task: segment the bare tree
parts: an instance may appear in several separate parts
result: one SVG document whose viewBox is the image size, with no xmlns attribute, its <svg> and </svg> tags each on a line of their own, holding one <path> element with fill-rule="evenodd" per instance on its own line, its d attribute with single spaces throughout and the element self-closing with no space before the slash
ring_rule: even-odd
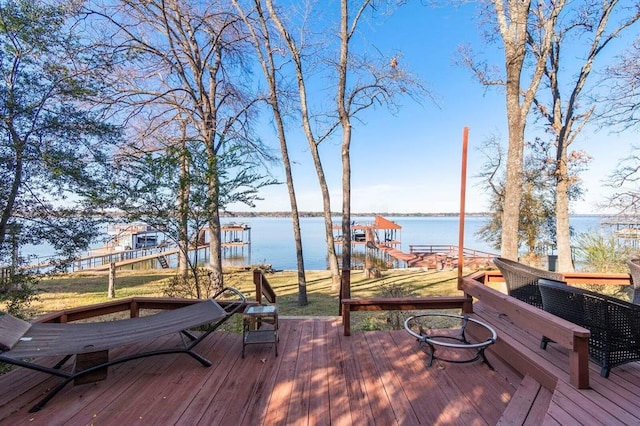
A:
<svg viewBox="0 0 640 426">
<path fill-rule="evenodd" d="M 623 8 L 618 0 L 608 0 L 602 1 L 588 0 L 578 7 L 574 4 L 562 21 L 562 27 L 556 26 L 549 56 L 544 69 L 545 89 L 539 92 L 534 101 L 538 114 L 547 122 L 549 130 L 553 136 L 553 142 L 556 148 L 554 177 L 556 181 L 555 202 L 556 230 L 556 240 L 558 252 L 558 270 L 563 271 L 573 271 L 570 238 L 569 207 L 571 188 L 576 185 L 578 178 L 576 173 L 571 173 L 572 165 L 583 165 L 588 158 L 584 153 L 569 150 L 570 145 L 574 142 L 593 115 L 596 104 L 592 104 L 588 109 L 581 108 L 580 102 L 586 84 L 593 69 L 594 62 L 608 44 L 624 30 L 634 24 L 640 17 L 640 5 L 636 3 L 629 13 L 611 28 L 609 22 L 615 10 Z M 591 41 L 586 44 L 587 50 L 578 73 L 568 75 L 561 53 L 569 48 L 569 43 L 576 32 L 575 39 Z M 536 44 L 541 40 L 530 38 L 531 50 L 535 54 L 543 50 Z M 571 59 L 577 57 L 575 50 L 571 50 Z M 544 22 L 539 16 L 537 22 Z M 571 80 L 562 84 L 561 80 Z"/>
<path fill-rule="evenodd" d="M 337 129 L 341 130 L 342 198 L 342 263 L 344 276 L 348 277 L 351 265 L 351 169 L 350 156 L 351 132 L 354 117 L 360 112 L 374 105 L 394 106 L 394 97 L 400 94 L 420 93 L 422 87 L 399 67 L 398 57 L 384 58 L 375 61 L 363 55 L 357 55 L 350 49 L 360 23 L 368 12 L 375 13 L 374 2 L 369 0 L 355 1 L 341 0 L 338 17 L 338 28 L 324 33 L 337 33 L 338 44 L 334 51 L 331 42 L 322 43 L 322 49 L 311 52 L 311 46 L 305 43 L 313 37 L 304 26 L 294 28 L 294 21 L 284 22 L 284 14 L 274 6 L 273 0 L 266 0 L 267 9 L 287 48 L 295 70 L 302 126 L 308 142 L 322 193 L 324 221 L 330 268 L 333 279 L 334 290 L 341 284 L 341 278 L 335 248 L 331 216 L 331 200 L 318 146 L 333 135 Z M 312 111 L 307 85 L 310 76 L 319 74 L 321 69 L 334 82 L 335 92 L 332 96 L 335 102 L 335 108 L 321 111 Z M 309 22 L 304 16 L 295 18 L 300 22 Z M 293 37 L 294 32 L 302 35 L 298 40 Z M 314 56 L 321 59 L 313 63 L 310 62 Z M 330 65 L 327 69 L 322 68 L 322 63 Z M 394 2 L 383 3 L 392 7 Z M 307 8 L 306 13 L 310 14 L 311 10 Z M 348 290 L 348 284 L 342 287 Z"/>
<path fill-rule="evenodd" d="M 271 108 L 280 146 L 291 210 L 293 231 L 295 243 L 298 277 L 298 304 L 305 307 L 308 303 L 302 239 L 299 214 L 293 178 L 288 145 L 283 116 L 283 99 L 287 98 L 281 88 L 282 83 L 278 76 L 281 66 L 276 60 L 276 50 L 272 47 L 273 41 L 271 24 L 264 10 L 261 0 L 254 0 L 253 5 L 255 16 L 255 21 L 251 20 L 248 15 L 239 4 L 237 0 L 232 1 L 246 24 L 256 50 L 256 54 L 269 89 L 268 102 Z"/>
<path fill-rule="evenodd" d="M 300 114 L 303 128 L 310 150 L 319 183 L 322 196 L 324 225 L 325 225 L 325 238 L 327 245 L 329 269 L 333 278 L 333 289 L 338 288 L 340 281 L 340 273 L 336 254 L 331 213 L 331 203 L 329 190 L 319 151 L 319 145 L 330 136 L 335 128 L 335 124 L 329 125 L 328 129 L 317 135 L 312 126 L 313 119 L 310 107 L 306 81 L 307 75 L 304 64 L 304 53 L 307 48 L 302 41 L 296 41 L 271 0 L 267 0 L 266 3 L 270 16 L 284 41 L 294 66 L 298 90 L 298 95 L 300 106 Z"/>
<path fill-rule="evenodd" d="M 607 68 L 601 85 L 603 89 L 598 100 L 605 105 L 599 116 L 599 120 L 607 124 L 621 127 L 623 130 L 637 128 L 640 123 L 640 37 L 618 58 L 618 61 Z"/>
<path fill-rule="evenodd" d="M 550 145 L 541 139 L 537 139 L 532 143 L 527 143 L 523 174 L 523 185 L 519 221 L 519 232 L 518 236 L 519 246 L 524 245 L 528 251 L 530 263 L 538 263 L 538 255 L 550 244 L 555 240 L 555 232 L 553 206 L 555 189 L 553 181 L 552 163 L 548 162 Z M 489 193 L 491 202 L 494 207 L 489 222 L 482 227 L 477 233 L 480 238 L 490 243 L 495 248 L 500 249 L 502 228 L 502 212 L 504 203 L 505 185 L 506 156 L 499 139 L 495 135 L 484 142 L 480 149 L 486 160 L 478 176 L 481 180 L 481 187 Z"/>
<path fill-rule="evenodd" d="M 555 26 L 559 15 L 565 5 L 565 0 L 552 1 L 548 0 L 491 0 L 498 32 L 503 43 L 505 58 L 504 78 L 491 78 L 485 65 L 477 62 L 468 51 L 462 51 L 464 61 L 484 85 L 500 85 L 505 87 L 508 133 L 507 165 L 501 240 L 501 255 L 507 258 L 518 259 L 518 227 L 523 184 L 524 133 L 527 120 L 534 98 L 543 76 L 544 68 L 551 50 Z M 528 71 L 527 83 L 523 84 L 524 71 Z"/>
<path fill-rule="evenodd" d="M 612 207 L 618 211 L 618 215 L 635 218 L 640 218 L 640 147 L 634 145 L 630 154 L 619 162 L 616 168 L 611 174 L 606 182 L 608 186 L 614 189 L 614 193 L 609 197 L 606 203 L 606 207 Z"/>
<path fill-rule="evenodd" d="M 221 252 L 220 211 L 229 195 L 221 192 L 221 176 L 233 169 L 224 170 L 224 157 L 227 153 L 249 155 L 266 154 L 256 139 L 251 137 L 249 125 L 257 99 L 249 94 L 245 59 L 248 46 L 245 42 L 242 21 L 231 12 L 226 2 L 177 1 L 152 0 L 144 2 L 123 0 L 98 12 L 117 28 L 113 37 L 119 49 L 127 53 L 130 66 L 123 82 L 120 100 L 145 113 L 148 123 L 147 134 L 168 125 L 175 119 L 186 120 L 195 140 L 200 142 L 206 156 L 204 173 L 207 189 L 206 199 L 203 207 L 210 231 L 210 276 L 214 288 L 221 287 L 223 281 Z"/>
</svg>

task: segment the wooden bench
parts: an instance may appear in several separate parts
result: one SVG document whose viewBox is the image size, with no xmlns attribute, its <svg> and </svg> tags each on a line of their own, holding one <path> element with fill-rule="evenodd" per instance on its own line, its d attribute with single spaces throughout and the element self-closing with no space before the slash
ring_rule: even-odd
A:
<svg viewBox="0 0 640 426">
<path fill-rule="evenodd" d="M 408 298 L 379 298 L 357 299 L 353 298 L 341 300 L 343 328 L 345 337 L 350 335 L 350 312 L 355 311 L 378 311 L 401 310 L 449 309 L 461 309 L 462 312 L 470 312 L 472 300 L 464 296 L 452 296 L 448 297 Z"/>
<path fill-rule="evenodd" d="M 501 426 L 512 425 L 538 424 L 542 424 L 547 413 L 550 402 L 552 398 L 552 393 L 528 374 L 522 380 L 520 384 L 498 422 L 497 425 Z"/>
<path fill-rule="evenodd" d="M 539 338 L 546 336 L 569 351 L 569 361 L 568 374 L 571 385 L 579 389 L 589 389 L 589 330 L 571 323 L 488 287 L 473 278 L 475 274 L 461 279 L 459 286 L 467 294 L 479 300 L 473 306 L 474 315 L 495 328 L 498 333 L 498 341 L 488 350 L 506 361 L 524 376 L 528 374 L 549 389 L 553 389 L 559 375 L 564 374 L 546 361 L 543 354 L 534 351 L 519 342 L 530 340 L 532 334 Z"/>
</svg>

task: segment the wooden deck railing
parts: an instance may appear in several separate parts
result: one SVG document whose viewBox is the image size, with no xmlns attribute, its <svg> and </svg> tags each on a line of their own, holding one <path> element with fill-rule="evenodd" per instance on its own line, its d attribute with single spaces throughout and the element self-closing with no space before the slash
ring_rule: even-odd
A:
<svg viewBox="0 0 640 426">
<path fill-rule="evenodd" d="M 260 305 L 262 302 L 262 297 L 264 297 L 269 303 L 273 304 L 277 303 L 277 297 L 274 291 L 270 285 L 267 279 L 259 268 L 253 271 L 253 281 L 255 285 L 256 291 L 256 300 Z"/>
<path fill-rule="evenodd" d="M 201 299 L 157 297 L 132 297 L 128 298 L 74 308 L 65 309 L 41 316 L 35 319 L 34 322 L 60 323 L 64 323 L 88 319 L 116 313 L 129 311 L 129 316 L 132 318 L 138 317 L 141 310 L 168 310 L 175 309 L 201 301 Z M 231 301 L 219 300 L 218 303 L 223 307 L 235 302 Z"/>
<path fill-rule="evenodd" d="M 457 257 L 459 253 L 459 246 L 455 245 L 420 244 L 414 244 L 409 246 L 409 253 L 414 254 L 421 254 L 430 253 L 428 254 L 444 253 L 449 254 Z M 489 258 L 498 256 L 497 254 L 463 247 L 463 253 L 465 257 L 483 257 Z"/>
<path fill-rule="evenodd" d="M 588 346 L 590 331 L 509 296 L 484 285 L 485 273 L 480 272 L 462 278 L 459 282 L 459 287 L 467 294 L 488 305 L 503 315 L 507 316 L 510 322 L 522 330 L 552 339 L 558 344 L 569 350 L 569 382 L 578 389 L 589 389 L 589 361 Z"/>
<path fill-rule="evenodd" d="M 342 299 L 342 311 L 343 331 L 345 336 L 350 336 L 350 312 L 355 311 L 376 311 L 399 310 L 447 309 L 459 309 L 463 312 L 471 312 L 472 299 L 462 296 L 452 296 L 450 297 L 405 298 L 392 298 Z"/>
<path fill-rule="evenodd" d="M 578 326 L 511 297 L 487 286 L 488 283 L 505 282 L 499 271 L 481 271 L 460 279 L 459 289 L 465 292 L 466 296 L 416 298 L 372 298 L 362 299 L 350 298 L 342 300 L 342 310 L 344 335 L 350 335 L 350 312 L 357 311 L 408 310 L 437 309 L 459 309 L 465 313 L 473 313 L 472 297 L 488 305 L 508 318 L 511 323 L 522 330 L 550 338 L 563 347 L 569 350 L 569 382 L 578 389 L 589 388 L 589 368 L 588 345 L 590 334 L 589 330 Z M 563 278 L 571 284 L 627 285 L 631 283 L 629 274 L 601 274 L 576 272 L 563 274 Z"/>
<path fill-rule="evenodd" d="M 627 285 L 631 284 L 631 277 L 629 273 L 605 273 L 583 272 L 564 272 L 566 273 L 561 273 L 563 280 L 570 284 L 588 284 L 611 285 Z M 488 270 L 481 273 L 472 275 L 475 279 L 487 284 L 487 283 L 504 282 L 504 279 L 499 270 Z"/>
</svg>

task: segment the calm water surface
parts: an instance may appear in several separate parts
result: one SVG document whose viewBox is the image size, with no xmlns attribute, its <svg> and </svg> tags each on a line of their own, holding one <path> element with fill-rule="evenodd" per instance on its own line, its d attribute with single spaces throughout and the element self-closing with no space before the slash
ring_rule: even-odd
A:
<svg viewBox="0 0 640 426">
<path fill-rule="evenodd" d="M 242 222 L 251 226 L 251 243 L 250 258 L 248 247 L 244 249 L 244 258 L 225 262 L 236 264 L 270 264 L 274 269 L 296 270 L 296 257 L 291 218 L 253 217 L 224 218 L 221 223 Z M 405 252 L 409 252 L 409 246 L 422 244 L 441 245 L 458 245 L 458 232 L 459 222 L 457 217 L 402 217 L 386 216 L 386 218 L 395 222 L 403 228 L 396 234 L 401 243 L 400 249 Z M 316 217 L 312 218 L 301 218 L 301 228 L 305 263 L 305 267 L 310 270 L 323 270 L 327 268 L 325 236 L 323 218 Z M 466 217 L 464 247 L 494 253 L 498 252 L 485 242 L 477 239 L 476 232 L 488 221 L 488 217 Z M 600 232 L 600 216 L 572 216 L 571 224 L 577 233 Z M 26 248 L 23 253 L 36 255 L 39 262 L 47 260 L 53 251 L 51 247 L 42 245 Z M 354 221 L 361 224 L 373 224 L 374 217 L 353 217 Z M 339 225 L 339 218 L 335 217 L 334 224 Z M 96 243 L 95 248 L 100 247 L 104 243 Z"/>
<path fill-rule="evenodd" d="M 236 217 L 231 221 L 248 223 L 251 227 L 251 264 L 263 263 L 270 264 L 277 269 L 296 269 L 295 248 L 291 218 L 253 217 Z M 459 221 L 457 217 L 401 217 L 385 216 L 403 227 L 398 233 L 402 251 L 409 252 L 409 246 L 421 244 L 448 245 L 458 245 Z M 327 268 L 324 223 L 322 218 L 301 218 L 301 227 L 305 265 L 308 270 L 318 270 Z M 498 252 L 485 242 L 480 240 L 476 236 L 477 231 L 488 221 L 488 217 L 466 217 L 464 247 L 494 253 Z M 576 216 L 571 218 L 571 224 L 577 233 L 600 232 L 600 216 Z M 364 224 L 373 222 L 374 217 L 354 217 L 355 222 Z M 339 225 L 339 219 L 334 217 L 334 224 Z M 232 220 L 222 220 L 223 224 Z"/>
</svg>

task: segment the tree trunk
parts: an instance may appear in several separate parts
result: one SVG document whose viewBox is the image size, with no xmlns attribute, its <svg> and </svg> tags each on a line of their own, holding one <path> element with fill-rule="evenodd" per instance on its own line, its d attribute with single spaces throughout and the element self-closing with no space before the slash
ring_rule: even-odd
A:
<svg viewBox="0 0 640 426">
<path fill-rule="evenodd" d="M 110 264 L 108 282 L 108 290 L 107 295 L 108 299 L 115 298 L 115 290 L 116 270 L 116 266 L 115 262 L 111 262 Z"/>
<path fill-rule="evenodd" d="M 217 210 L 212 213 L 209 222 L 210 237 L 209 248 L 209 267 L 210 279 L 213 290 L 216 291 L 223 289 L 223 274 L 221 252 L 220 217 Z"/>
<path fill-rule="evenodd" d="M 302 123 L 304 132 L 309 145 L 322 195 L 323 207 L 323 214 L 325 226 L 325 238 L 327 245 L 327 251 L 329 266 L 332 277 L 332 290 L 335 291 L 339 289 L 340 283 L 340 272 L 335 251 L 335 243 L 333 235 L 333 227 L 331 213 L 331 206 L 329 190 L 318 150 L 318 146 L 310 121 L 310 115 L 307 103 L 307 93 L 300 51 L 289 34 L 279 15 L 276 11 L 272 0 L 267 0 L 266 4 L 269 12 L 275 24 L 288 46 L 289 52 L 295 65 Z"/>
<path fill-rule="evenodd" d="M 221 251 L 221 230 L 219 208 L 219 189 L 217 158 L 215 152 L 209 151 L 209 182 L 208 186 L 209 210 L 208 214 L 209 218 L 208 222 L 210 235 L 209 250 L 209 271 L 211 284 L 213 291 L 220 291 L 223 287 L 223 275 Z"/>
<path fill-rule="evenodd" d="M 521 117 L 521 111 L 519 97 L 519 72 L 517 77 L 508 78 L 506 94 L 509 141 L 507 156 L 507 163 L 505 193 L 502 222 L 501 247 L 501 253 L 502 257 L 514 260 L 518 260 L 519 238 L 518 232 L 520 217 L 520 207 L 522 198 L 524 134 L 524 123 Z"/>
<path fill-rule="evenodd" d="M 347 109 L 345 96 L 348 67 L 348 50 L 349 44 L 348 21 L 348 0 L 341 0 L 341 16 L 340 33 L 341 41 L 337 105 L 342 131 L 341 159 L 342 163 L 342 233 L 343 237 L 342 260 L 342 267 L 343 273 L 351 270 L 351 175 L 350 157 L 351 125 L 349 115 Z M 345 286 L 351 284 L 343 282 L 342 285 L 344 295 Z"/>
<path fill-rule="evenodd" d="M 542 4 L 535 4 L 536 11 L 532 11 L 532 0 L 493 0 L 499 29 L 504 45 L 505 52 L 506 96 L 507 117 L 509 136 L 509 146 L 507 156 L 507 167 L 504 204 L 502 221 L 501 250 L 502 257 L 516 260 L 518 256 L 519 240 L 518 232 L 520 213 L 520 205 L 522 197 L 524 134 L 527 117 L 544 72 L 554 34 L 553 29 L 558 16 L 566 1 L 560 0 L 546 7 Z M 539 22 L 539 44 L 534 55 L 535 59 L 531 64 L 533 68 L 528 87 L 522 87 L 521 82 L 523 69 L 527 51 L 527 42 L 531 40 L 528 27 L 532 13 L 537 13 Z"/>
<path fill-rule="evenodd" d="M 13 159 L 15 162 L 13 179 L 12 182 L 11 187 L 0 217 L 0 244 L 5 242 L 9 221 L 13 214 L 14 207 L 20 188 L 22 185 L 24 159 L 23 158 L 24 144 L 19 137 L 11 125 L 10 127 L 11 139 L 15 148 L 15 158 Z"/>
<path fill-rule="evenodd" d="M 269 86 L 270 96 L 270 102 L 279 140 L 291 209 L 294 238 L 295 243 L 298 277 L 298 306 L 306 306 L 308 302 L 303 250 L 299 213 L 287 143 L 286 134 L 280 108 L 278 85 L 276 77 L 276 66 L 273 56 L 269 28 L 260 0 L 255 0 L 254 4 L 260 24 L 262 38 L 258 37 L 238 3 L 234 0 L 234 4 L 240 12 L 252 35 L 256 51 L 266 80 Z M 264 52 L 261 46 L 264 45 Z"/>
<path fill-rule="evenodd" d="M 570 272 L 574 270 L 571 252 L 569 213 L 569 200 L 568 196 L 570 183 L 568 173 L 566 160 L 566 154 L 562 154 L 562 159 L 558 161 L 556 201 L 556 233 L 558 260 L 558 271 L 565 272 Z"/>
<path fill-rule="evenodd" d="M 178 263 L 178 271 L 179 275 L 186 279 L 189 273 L 188 261 L 189 245 L 189 229 L 188 225 L 190 188 L 189 179 L 189 163 L 186 144 L 186 130 L 183 122 L 181 148 L 180 169 L 179 206 L 179 220 Z M 196 249 L 197 251 L 197 242 Z"/>
</svg>

